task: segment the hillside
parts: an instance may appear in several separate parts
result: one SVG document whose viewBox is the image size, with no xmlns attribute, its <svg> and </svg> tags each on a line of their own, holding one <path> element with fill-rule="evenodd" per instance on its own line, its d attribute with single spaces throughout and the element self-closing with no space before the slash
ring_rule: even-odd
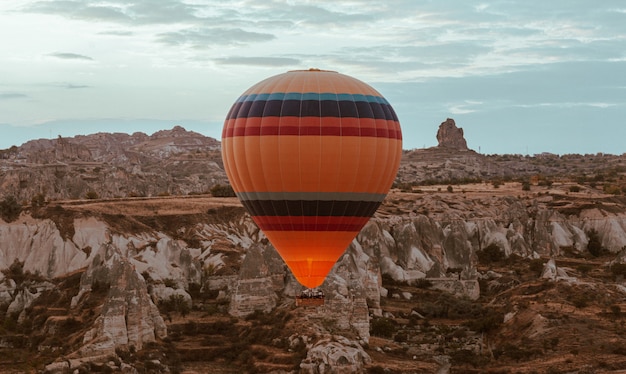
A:
<svg viewBox="0 0 626 374">
<path fill-rule="evenodd" d="M 0 151 L 0 197 L 13 196 L 20 202 L 29 203 L 33 197 L 55 200 L 98 198 L 102 199 L 136 197 L 176 196 L 208 193 L 213 186 L 229 184 L 222 167 L 220 141 L 178 127 L 149 135 L 143 134 L 101 133 L 70 138 L 44 139 L 30 141 L 22 145 Z M 626 154 L 564 155 L 543 154 L 531 156 L 523 155 L 482 155 L 468 148 L 436 147 L 404 151 L 395 186 L 406 190 L 414 186 L 438 184 L 455 185 L 481 182 L 526 181 L 545 185 L 560 181 L 581 183 L 614 194 L 626 194 Z M 445 143 L 450 140 L 439 139 Z"/>
</svg>

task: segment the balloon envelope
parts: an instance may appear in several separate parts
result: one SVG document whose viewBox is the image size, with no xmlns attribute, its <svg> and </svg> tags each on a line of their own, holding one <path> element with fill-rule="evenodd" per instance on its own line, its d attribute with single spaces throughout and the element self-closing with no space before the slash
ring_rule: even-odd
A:
<svg viewBox="0 0 626 374">
<path fill-rule="evenodd" d="M 226 173 L 235 192 L 256 223 L 274 246 L 300 283 L 309 288 L 320 286 L 335 263 L 376 210 L 385 197 L 397 173 L 402 151 L 402 137 L 398 119 L 390 104 L 372 87 L 354 78 L 335 72 L 312 69 L 289 72 L 268 78 L 251 87 L 234 103 L 225 120 L 222 136 L 222 155 Z"/>
</svg>

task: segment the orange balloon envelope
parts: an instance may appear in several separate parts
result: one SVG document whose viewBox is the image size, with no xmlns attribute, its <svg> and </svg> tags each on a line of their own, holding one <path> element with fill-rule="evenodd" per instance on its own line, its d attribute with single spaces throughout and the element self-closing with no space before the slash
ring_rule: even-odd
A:
<svg viewBox="0 0 626 374">
<path fill-rule="evenodd" d="M 256 223 L 274 246 L 301 284 L 310 288 L 320 286 L 335 263 L 383 201 L 397 173 L 402 151 L 402 139 L 400 125 L 394 110 L 382 95 L 368 85 L 354 78 L 334 72 L 312 69 L 288 72 L 268 78 L 251 87 L 234 103 L 225 120 L 222 136 L 222 154 L 225 170 L 235 192 Z"/>
</svg>

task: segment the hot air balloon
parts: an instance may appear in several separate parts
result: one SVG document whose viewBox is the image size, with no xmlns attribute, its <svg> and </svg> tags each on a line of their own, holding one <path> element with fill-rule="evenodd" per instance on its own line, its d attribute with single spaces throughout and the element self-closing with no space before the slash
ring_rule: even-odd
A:
<svg viewBox="0 0 626 374">
<path fill-rule="evenodd" d="M 280 254 L 296 278 L 302 285 L 311 289 L 320 286 L 335 263 L 383 201 L 397 173 L 402 151 L 402 137 L 399 121 L 391 106 L 383 96 L 370 86 L 354 78 L 332 71 L 312 69 L 286 72 L 261 81 L 245 91 L 232 106 L 225 120 L 222 136 L 222 154 L 225 170 L 234 191 L 255 222 Z"/>
</svg>

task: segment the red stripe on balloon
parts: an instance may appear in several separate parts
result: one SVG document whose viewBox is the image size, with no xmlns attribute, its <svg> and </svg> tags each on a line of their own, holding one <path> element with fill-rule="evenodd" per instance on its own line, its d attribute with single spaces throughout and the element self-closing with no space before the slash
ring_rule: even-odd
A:
<svg viewBox="0 0 626 374">
<path fill-rule="evenodd" d="M 327 216 L 298 216 L 294 217 L 290 216 L 253 216 L 252 218 L 261 230 L 282 231 L 359 231 L 368 221 L 370 217 L 349 217 Z"/>
<path fill-rule="evenodd" d="M 383 126 L 371 127 L 345 126 L 304 126 L 296 124 L 290 125 L 262 125 L 258 126 L 252 125 L 248 125 L 244 127 L 235 125 L 227 125 L 224 129 L 222 136 L 223 138 L 243 136 L 280 135 L 291 136 L 351 136 L 374 137 L 396 139 L 402 140 L 402 135 L 397 123 L 384 121 L 387 126 Z"/>
</svg>

